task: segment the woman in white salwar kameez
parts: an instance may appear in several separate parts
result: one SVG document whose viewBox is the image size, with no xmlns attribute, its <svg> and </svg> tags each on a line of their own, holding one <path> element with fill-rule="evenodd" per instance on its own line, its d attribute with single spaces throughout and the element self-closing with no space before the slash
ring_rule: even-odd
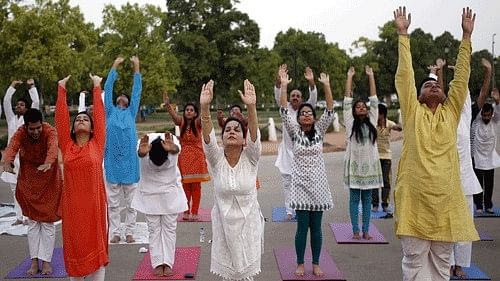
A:
<svg viewBox="0 0 500 281">
<path fill-rule="evenodd" d="M 168 132 L 163 134 L 157 133 L 146 134 L 139 142 L 138 151 L 141 175 L 139 183 L 139 189 L 136 193 L 131 204 L 133 208 L 145 214 L 148 227 L 149 237 L 149 250 L 153 269 L 156 276 L 168 276 L 173 275 L 172 267 L 174 263 L 176 238 L 176 230 L 178 214 L 188 209 L 186 197 L 182 187 L 181 176 L 177 163 L 178 155 L 180 151 L 180 145 L 178 140 Z"/>
<path fill-rule="evenodd" d="M 222 133 L 222 147 L 218 146 L 213 128 L 209 109 L 213 96 L 213 86 L 214 82 L 211 80 L 203 86 L 200 98 L 202 130 L 203 134 L 205 155 L 209 166 L 209 171 L 214 183 L 214 205 L 211 213 L 212 217 L 212 242 L 210 271 L 226 280 L 250 280 L 261 271 L 261 255 L 263 251 L 264 227 L 264 221 L 257 198 L 257 192 L 255 185 L 259 159 L 261 154 L 261 146 L 256 107 L 256 97 L 254 87 L 247 79 L 244 83 L 244 94 L 240 92 L 242 101 L 246 104 L 248 113 L 248 135 L 239 119 L 231 117 L 226 120 Z"/>
</svg>

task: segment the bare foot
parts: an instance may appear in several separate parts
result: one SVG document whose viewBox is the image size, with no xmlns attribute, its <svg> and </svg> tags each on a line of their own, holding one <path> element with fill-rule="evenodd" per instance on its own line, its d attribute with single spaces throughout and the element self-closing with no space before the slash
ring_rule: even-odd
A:
<svg viewBox="0 0 500 281">
<path fill-rule="evenodd" d="M 363 233 L 363 239 L 367 240 L 371 240 L 373 238 L 367 233 Z"/>
<path fill-rule="evenodd" d="M 120 236 L 116 235 L 114 235 L 110 242 L 110 243 L 114 243 L 112 244 L 120 242 L 121 239 Z"/>
<path fill-rule="evenodd" d="M 291 214 L 287 214 L 286 219 L 287 221 L 291 221 L 293 219 L 293 215 Z"/>
<path fill-rule="evenodd" d="M 23 225 L 28 225 L 29 223 L 27 219 L 23 220 Z"/>
<path fill-rule="evenodd" d="M 192 214 L 191 216 L 191 220 L 194 221 L 198 221 L 199 219 L 198 215 L 196 214 Z"/>
<path fill-rule="evenodd" d="M 174 274 L 172 270 L 168 265 L 164 265 L 164 269 L 163 276 L 172 276 Z"/>
<path fill-rule="evenodd" d="M 304 276 L 304 264 L 298 264 L 296 269 L 295 274 L 297 276 Z"/>
<path fill-rule="evenodd" d="M 133 243 L 135 242 L 135 238 L 134 240 L 133 235 L 129 235 L 131 234 L 127 235 L 126 236 L 126 243 Z"/>
<path fill-rule="evenodd" d="M 22 225 L 23 224 L 23 220 L 21 220 L 17 219 L 14 223 L 11 224 L 11 226 Z"/>
<path fill-rule="evenodd" d="M 352 239 L 356 240 L 360 240 L 361 238 L 359 234 L 359 232 L 355 233 L 354 232 Z"/>
<path fill-rule="evenodd" d="M 463 271 L 461 266 L 455 266 L 454 270 L 453 275 L 459 278 L 460 279 L 465 279 L 467 278 L 467 274 Z"/>
<path fill-rule="evenodd" d="M 157 276 L 163 276 L 164 270 L 163 265 L 160 265 L 155 268 L 154 269 L 154 275 Z"/>
<path fill-rule="evenodd" d="M 27 272 L 28 275 L 33 275 L 37 274 L 39 270 L 38 259 L 39 258 L 33 258 L 31 261 L 31 265 Z"/>
<path fill-rule="evenodd" d="M 313 274 L 316 276 L 323 276 L 324 274 L 319 265 L 314 264 L 312 265 L 313 267 Z"/>
<path fill-rule="evenodd" d="M 42 266 L 42 270 L 41 274 L 44 275 L 50 275 L 52 274 L 52 270 L 51 263 L 46 261 L 43 261 Z"/>
<path fill-rule="evenodd" d="M 184 213 L 183 216 L 183 218 L 181 219 L 185 220 L 189 220 L 190 219 L 190 215 L 188 213 Z"/>
</svg>

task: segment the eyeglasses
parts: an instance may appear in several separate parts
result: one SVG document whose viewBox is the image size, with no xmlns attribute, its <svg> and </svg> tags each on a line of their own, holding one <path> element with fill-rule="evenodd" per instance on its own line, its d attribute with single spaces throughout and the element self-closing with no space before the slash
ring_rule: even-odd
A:
<svg viewBox="0 0 500 281">
<path fill-rule="evenodd" d="M 300 112 L 300 115 L 305 117 L 309 116 L 313 116 L 313 112 L 311 111 L 304 111 Z"/>
</svg>

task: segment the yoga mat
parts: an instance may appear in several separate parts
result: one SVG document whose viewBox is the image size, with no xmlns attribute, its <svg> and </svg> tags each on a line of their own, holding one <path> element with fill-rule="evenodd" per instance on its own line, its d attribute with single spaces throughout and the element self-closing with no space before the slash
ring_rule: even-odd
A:
<svg viewBox="0 0 500 281">
<path fill-rule="evenodd" d="M 8 274 L 5 278 L 8 279 L 14 279 L 37 278 L 66 278 L 67 276 L 65 269 L 63 257 L 63 252 L 62 248 L 55 248 L 54 251 L 51 263 L 53 271 L 52 275 L 42 275 L 40 272 L 34 275 L 27 275 L 26 273 L 31 265 L 31 258 L 27 257 L 22 263 L 17 266 L 11 271 Z M 42 263 L 43 262 L 39 261 L 39 267 L 41 270 Z"/>
<path fill-rule="evenodd" d="M 475 265 L 472 262 L 470 266 L 471 267 L 464 267 L 462 268 L 465 273 L 466 273 L 467 277 L 468 278 L 461 279 L 455 276 L 453 276 L 449 279 L 452 280 L 491 280 L 491 278 L 483 272 Z"/>
<path fill-rule="evenodd" d="M 297 221 L 296 217 L 294 217 L 290 220 L 289 220 L 286 218 L 287 216 L 285 207 L 276 207 L 272 209 L 272 221 L 275 222 L 297 222 Z"/>
<path fill-rule="evenodd" d="M 110 245 L 122 245 L 143 244 L 149 244 L 149 235 L 148 231 L 147 224 L 146 222 L 137 222 L 136 225 L 133 235 L 135 242 L 131 243 L 126 243 L 125 227 L 124 223 L 120 223 L 120 235 L 121 239 L 120 242 L 116 243 L 110 243 L 111 239 L 112 239 L 113 235 L 112 233 L 109 233 L 109 239 L 108 241 Z"/>
<path fill-rule="evenodd" d="M 188 280 L 186 279 L 192 280 L 196 279 L 197 269 L 201 252 L 201 247 L 176 247 L 175 258 L 174 264 L 172 269 L 174 274 L 172 276 L 164 277 L 165 276 L 160 277 L 153 274 L 153 269 L 151 263 L 150 256 L 149 252 L 145 254 L 144 258 L 139 265 L 132 279 L 133 280 Z M 184 275 L 186 273 L 192 273 L 194 276 L 194 278 L 185 278 Z"/>
<path fill-rule="evenodd" d="M 211 209 L 204 209 L 200 208 L 198 212 L 198 220 L 192 221 L 194 220 L 183 220 L 183 213 L 180 213 L 177 220 L 179 222 L 211 222 Z"/>
<path fill-rule="evenodd" d="M 478 231 L 479 237 L 480 237 L 480 241 L 493 241 L 493 238 L 484 232 L 480 231 Z"/>
<path fill-rule="evenodd" d="M 483 217 L 500 217 L 500 208 L 495 208 L 497 207 L 493 208 L 494 213 L 492 214 L 491 214 L 484 212 L 482 214 L 478 214 L 477 212 L 474 213 L 474 217 L 478 217 L 476 218 Z"/>
<path fill-rule="evenodd" d="M 369 234 L 373 239 L 368 240 L 362 239 L 358 240 L 352 239 L 353 234 L 352 227 L 351 223 L 331 223 L 330 226 L 333 233 L 338 244 L 388 244 L 384 237 L 378 230 L 374 224 L 370 223 Z M 359 233 L 362 235 L 362 232 Z"/>
<path fill-rule="evenodd" d="M 4 205 L 0 207 L 0 217 L 10 216 L 15 214 L 14 206 L 5 205 L 1 204 Z"/>
<path fill-rule="evenodd" d="M 342 273 L 338 269 L 332 258 L 328 253 L 325 248 L 322 249 L 319 263 L 324 275 L 320 277 L 313 275 L 312 270 L 312 263 L 311 250 L 310 248 L 306 249 L 304 260 L 305 272 L 304 276 L 296 276 L 295 271 L 297 266 L 296 259 L 296 254 L 294 248 L 277 248 L 273 250 L 281 276 L 282 280 L 344 280 Z"/>
</svg>

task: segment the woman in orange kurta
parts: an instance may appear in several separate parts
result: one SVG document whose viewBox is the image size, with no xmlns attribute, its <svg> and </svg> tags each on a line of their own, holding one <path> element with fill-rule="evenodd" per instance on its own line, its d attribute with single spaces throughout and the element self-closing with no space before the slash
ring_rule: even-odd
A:
<svg viewBox="0 0 500 281">
<path fill-rule="evenodd" d="M 101 90 L 100 83 L 102 78 L 95 76 L 91 76 L 94 84 L 93 95 L 94 120 L 85 112 L 81 112 L 75 117 L 71 130 L 69 125 L 70 119 L 66 99 L 66 83 L 70 76 L 59 81 L 55 120 L 64 166 L 64 187 L 62 195 L 62 230 L 65 268 L 71 280 L 81 280 L 85 276 L 91 280 L 104 280 L 104 268 L 108 263 L 108 243 L 107 208 L 102 166 L 105 140 L 105 125 L 104 108 L 101 98 Z"/>
<path fill-rule="evenodd" d="M 187 103 L 184 108 L 183 116 L 178 116 L 174 109 L 170 105 L 168 95 L 164 93 L 164 99 L 165 105 L 175 124 L 181 128 L 180 142 L 182 149 L 178 159 L 178 165 L 181 173 L 183 186 L 188 202 L 189 210 L 184 213 L 183 220 L 194 220 L 198 220 L 198 212 L 201 199 L 201 182 L 209 181 L 210 177 L 208 171 L 202 144 L 202 132 L 198 109 L 194 103 Z"/>
</svg>

